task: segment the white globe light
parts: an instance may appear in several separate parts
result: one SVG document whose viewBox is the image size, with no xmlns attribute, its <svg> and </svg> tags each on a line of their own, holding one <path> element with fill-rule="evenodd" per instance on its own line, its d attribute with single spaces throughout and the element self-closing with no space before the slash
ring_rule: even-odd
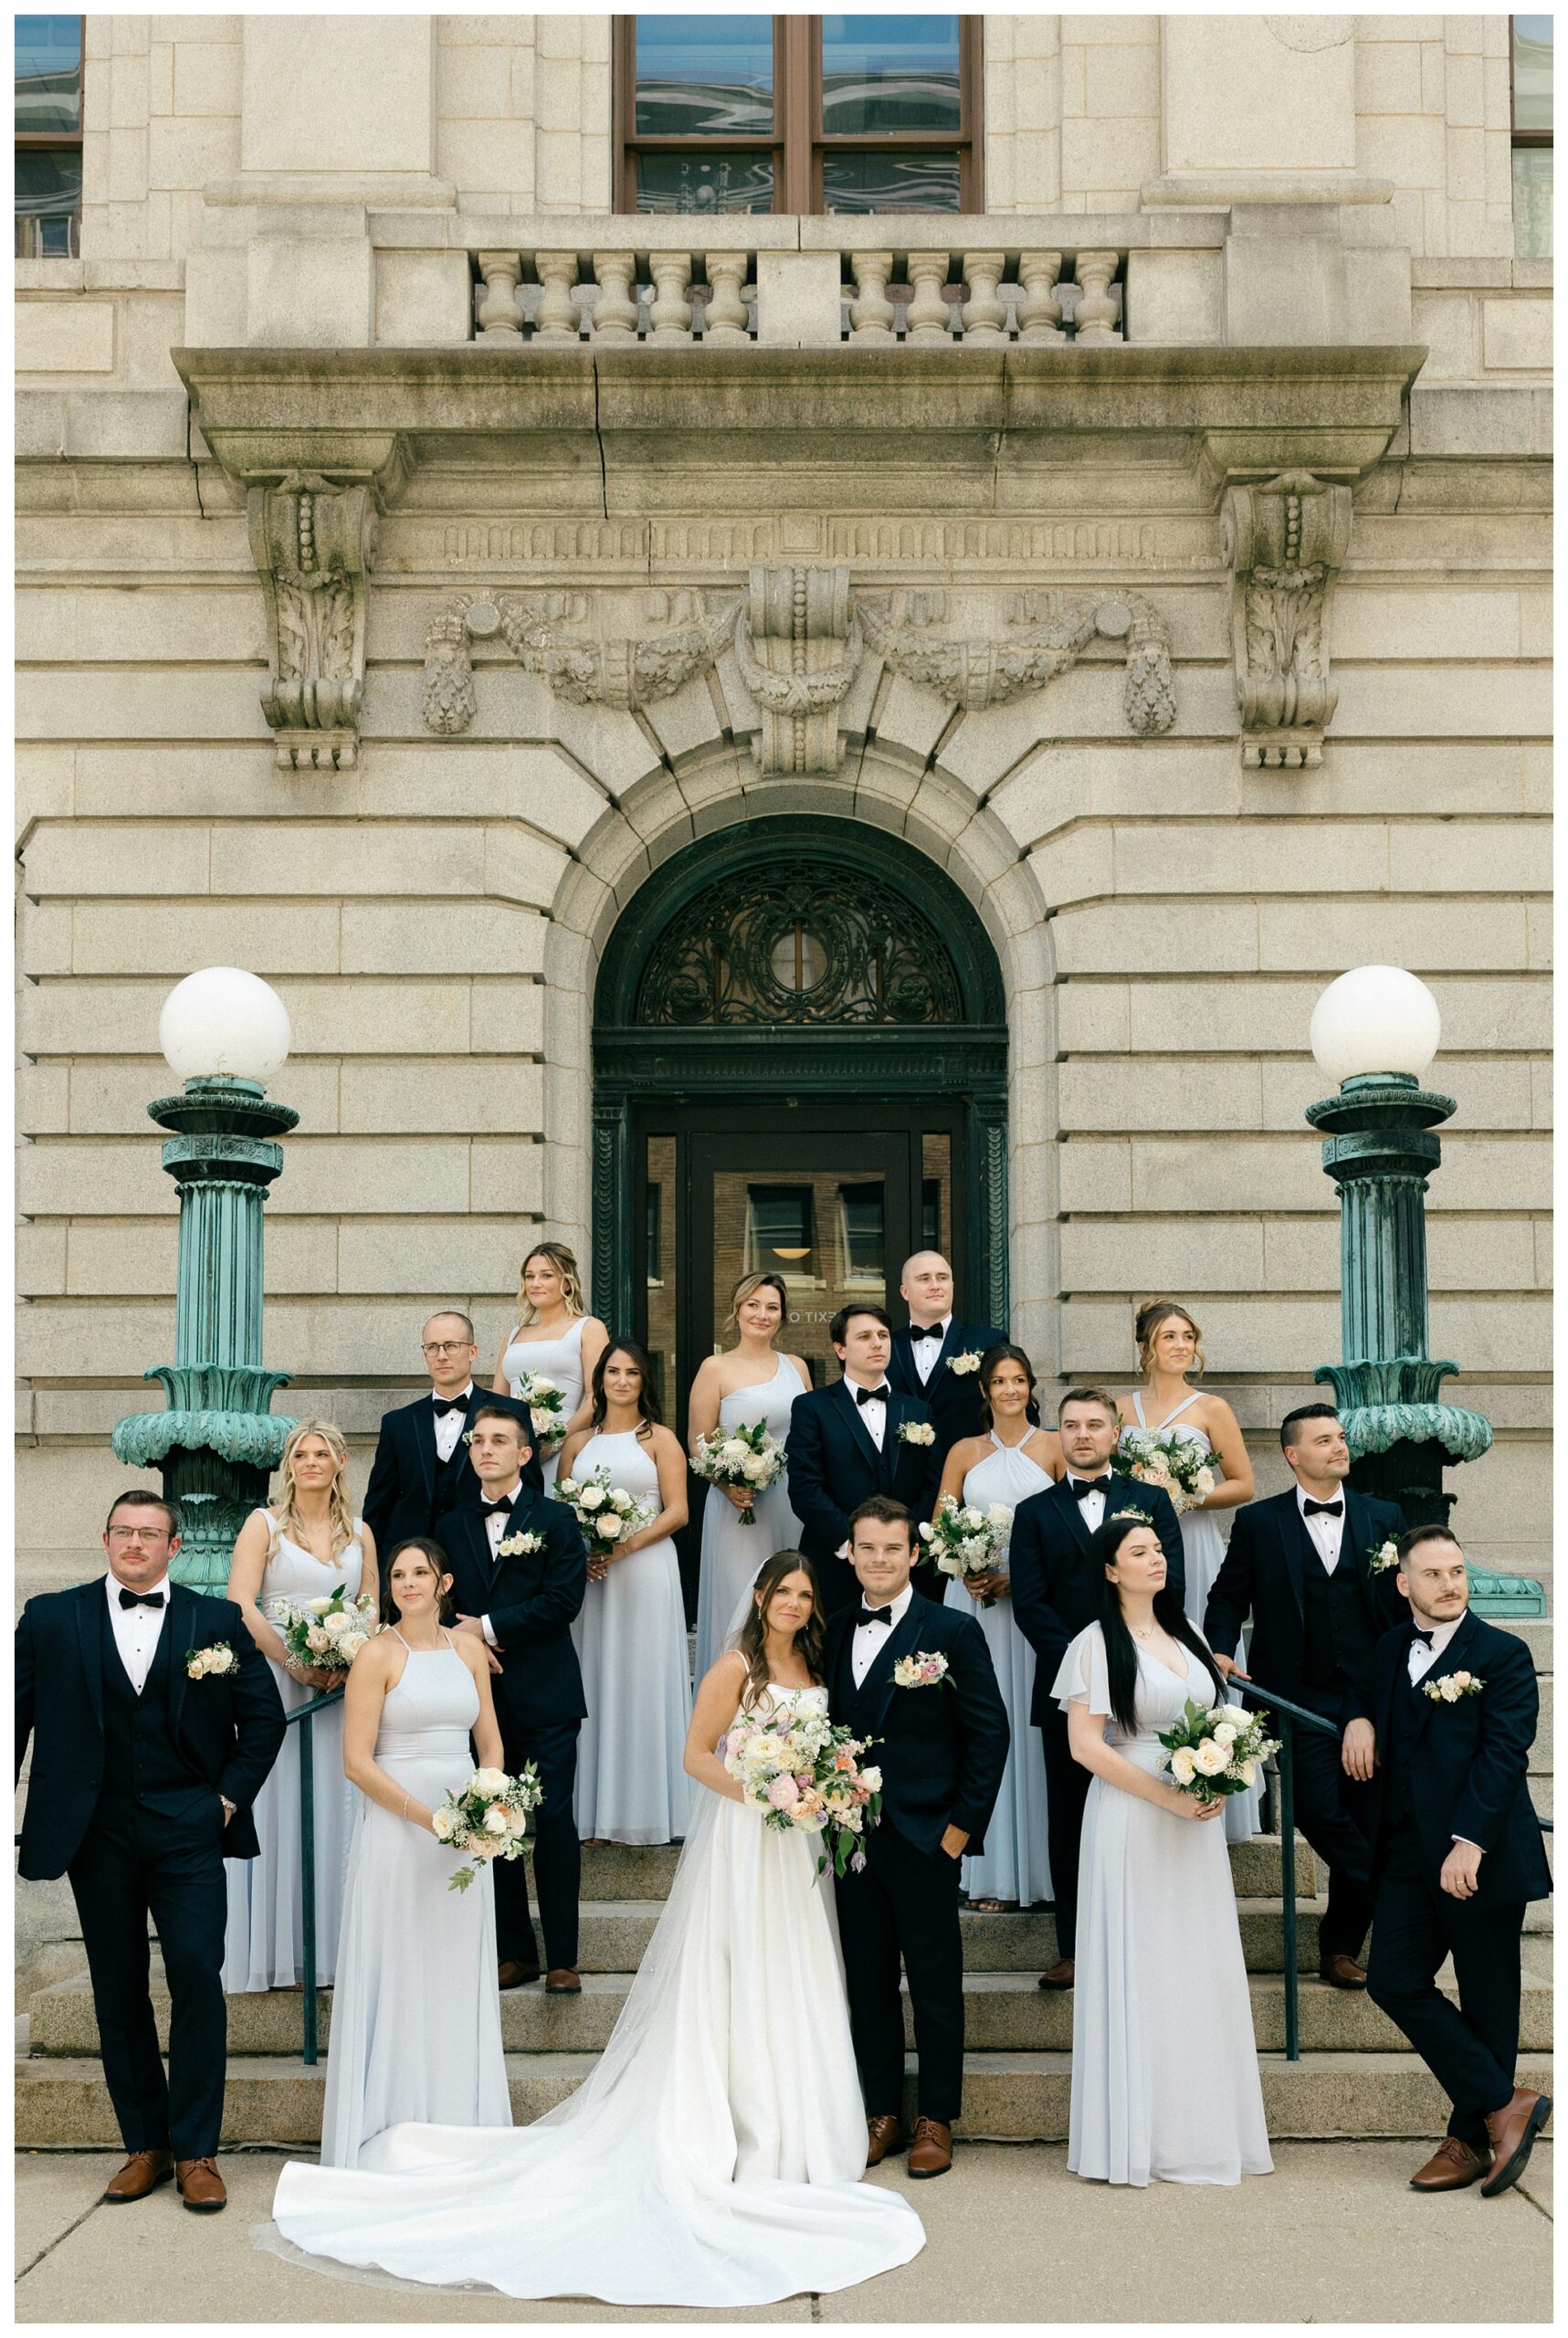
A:
<svg viewBox="0 0 1568 2338">
<path fill-rule="evenodd" d="M 1437 1005 L 1427 986 L 1406 970 L 1386 965 L 1369 965 L 1352 970 L 1332 982 L 1317 998 L 1309 1027 L 1310 1046 L 1320 1068 L 1334 1082 L 1381 1073 L 1401 1073 L 1422 1079 L 1438 1049 L 1442 1027 Z"/>
<path fill-rule="evenodd" d="M 168 1062 L 181 1079 L 226 1076 L 265 1083 L 287 1060 L 292 1037 L 289 1016 L 281 998 L 265 981 L 242 969 L 213 966 L 193 974 L 175 986 L 164 1002 L 159 1020 L 159 1043 Z"/>
</svg>

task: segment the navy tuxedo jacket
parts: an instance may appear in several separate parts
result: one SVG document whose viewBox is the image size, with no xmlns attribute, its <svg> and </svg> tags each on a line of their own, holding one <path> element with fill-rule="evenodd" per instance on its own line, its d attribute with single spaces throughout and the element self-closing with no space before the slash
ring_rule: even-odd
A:
<svg viewBox="0 0 1568 2338">
<path fill-rule="evenodd" d="M 995 1327 L 962 1322 L 955 1316 L 950 1322 L 927 1380 L 922 1384 L 913 1358 L 914 1344 L 907 1326 L 894 1332 L 888 1378 L 899 1391 L 927 1405 L 936 1428 L 939 1466 L 955 1443 L 980 1433 L 981 1388 L 978 1372 L 955 1375 L 949 1367 L 952 1357 L 971 1352 L 983 1357 L 990 1348 L 1006 1340 L 1006 1333 Z M 926 1341 L 921 1344 L 929 1353 L 933 1343 Z"/>
<path fill-rule="evenodd" d="M 1066 1478 L 1026 1499 L 1016 1510 L 1008 1557 L 1013 1610 L 1018 1627 L 1037 1654 L 1037 1665 L 1030 1719 L 1037 1724 L 1067 1723 L 1051 1690 L 1070 1642 L 1099 1615 L 1100 1586 L 1089 1555 L 1089 1537 L 1079 1502 Z M 1167 1562 L 1168 1580 L 1180 1596 L 1184 1587 L 1184 1547 L 1176 1514 L 1165 1491 L 1113 1470 L 1103 1515 L 1133 1509 L 1142 1511 L 1157 1533 Z"/>
<path fill-rule="evenodd" d="M 1226 1555 L 1207 1598 L 1204 1628 L 1212 1649 L 1228 1657 L 1237 1655 L 1242 1627 L 1250 1614 L 1254 1624 L 1246 1669 L 1262 1684 L 1292 1698 L 1301 1690 L 1305 1659 L 1304 1577 L 1306 1568 L 1323 1564 L 1300 1513 L 1295 1484 L 1288 1491 L 1239 1508 L 1235 1513 Z M 1352 1564 L 1375 1638 L 1409 1617 L 1395 1587 L 1395 1568 L 1373 1575 L 1368 1557 L 1385 1541 L 1404 1533 L 1405 1519 L 1396 1505 L 1361 1494 L 1346 1483 L 1340 1564 Z"/>
<path fill-rule="evenodd" d="M 104 1760 L 103 1664 L 120 1659 L 112 1648 L 105 1655 L 103 1577 L 27 1601 L 16 1631 L 16 1767 L 18 1777 L 30 1738 L 35 1744 L 18 1868 L 27 1880 L 62 1876 L 85 1838 L 101 1791 Z M 166 1815 L 176 1817 L 198 1797 L 220 1794 L 236 1806 L 222 1838 L 225 1858 L 254 1859 L 259 1849 L 250 1807 L 281 1748 L 286 1726 L 282 1702 L 268 1663 L 249 1636 L 238 1606 L 174 1583 L 162 1630 L 168 1639 L 166 1730 L 191 1779 Z M 224 1642 L 234 1649 L 237 1669 L 190 1680 L 185 1654 Z"/>
<path fill-rule="evenodd" d="M 853 1384 L 842 1378 L 826 1387 L 805 1391 L 793 1404 L 786 1444 L 789 1501 L 802 1525 L 802 1549 L 824 1574 L 824 1596 L 830 1608 L 842 1605 L 848 1595 L 838 1579 L 845 1576 L 858 1594 L 850 1568 L 835 1555 L 847 1537 L 849 1514 L 865 1500 L 879 1493 L 905 1503 L 918 1522 L 931 1516 L 940 1481 L 941 1447 L 900 1442 L 900 1427 L 931 1421 L 927 1406 L 889 1385 L 883 1446 L 880 1453 L 861 1418 Z"/>
<path fill-rule="evenodd" d="M 505 1539 L 521 1532 L 543 1536 L 540 1549 L 492 1562 L 483 1511 L 479 1501 L 447 1512 L 437 1533 L 453 1574 L 453 1600 L 459 1613 L 489 1617 L 503 1669 L 491 1680 L 500 1716 L 516 1728 L 583 1719 L 587 1711 L 576 1650 L 569 1631 L 588 1590 L 585 1551 L 579 1523 L 570 1509 L 538 1493 L 524 1481 L 510 1512 Z"/>
<path fill-rule="evenodd" d="M 1008 1723 L 985 1638 L 976 1619 L 926 1597 L 916 1588 L 901 1622 L 886 1636 L 859 1691 L 855 1689 L 849 1655 L 860 1599 L 830 1620 L 825 1642 L 830 1718 L 876 1741 L 868 1758 L 883 1771 L 882 1818 L 926 1852 L 937 1850 L 949 1823 L 966 1830 L 969 1853 L 980 1850 L 1003 1777 L 1009 1743 Z M 893 1675 L 899 1659 L 918 1653 L 941 1653 L 947 1658 L 947 1676 L 938 1684 L 914 1689 L 899 1688 Z"/>
<path fill-rule="evenodd" d="M 1456 1835 L 1479 1845 L 1483 1852 L 1474 1900 L 1457 1905 L 1503 1907 L 1549 1896 L 1552 1882 L 1526 1776 L 1539 1717 L 1539 1693 L 1533 1661 L 1526 1643 L 1469 1612 L 1424 1677 L 1432 1682 L 1462 1669 L 1482 1679 L 1481 1693 L 1447 1703 L 1411 1691 L 1408 1680 L 1409 1620 L 1380 1638 L 1363 1713 L 1373 1722 L 1379 1751 L 1370 1807 L 1374 1876 L 1386 1859 L 1389 1844 L 1384 1815 L 1401 1754 L 1395 1701 L 1415 1694 L 1417 1701 L 1407 1758 L 1409 1806 L 1430 1863 L 1434 1885 Z"/>
<path fill-rule="evenodd" d="M 362 1512 L 374 1538 L 383 1576 L 393 1548 L 406 1539 L 439 1536 L 437 1522 L 448 1510 L 479 1499 L 479 1487 L 460 1433 L 450 1468 L 438 1469 L 433 1400 L 428 1394 L 384 1416 Z M 531 1446 L 534 1436 L 530 1408 L 509 1395 L 498 1395 L 475 1384 L 468 1399 L 464 1432 L 477 1409 L 492 1406 L 510 1413 L 524 1425 Z M 522 1472 L 524 1481 L 542 1495 L 542 1475 L 538 1452 L 532 1450 Z"/>
</svg>

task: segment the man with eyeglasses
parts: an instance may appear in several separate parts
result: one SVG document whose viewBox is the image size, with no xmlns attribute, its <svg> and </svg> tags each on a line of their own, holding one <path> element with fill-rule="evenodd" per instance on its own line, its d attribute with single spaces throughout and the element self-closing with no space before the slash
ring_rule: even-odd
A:
<svg viewBox="0 0 1568 2338">
<path fill-rule="evenodd" d="M 467 1438 L 473 1414 L 481 1406 L 513 1413 L 522 1426 L 530 1455 L 522 1472 L 523 1483 L 538 1494 L 543 1491 L 542 1471 L 533 1447 L 532 1420 L 528 1407 L 509 1396 L 476 1386 L 477 1345 L 472 1320 L 462 1311 L 446 1310 L 434 1314 L 423 1326 L 422 1351 L 431 1386 L 426 1395 L 384 1416 L 362 1512 L 380 1552 L 387 1561 L 401 1541 L 440 1535 L 440 1522 L 455 1506 L 478 1502 L 481 1491 L 470 1462 Z"/>
<path fill-rule="evenodd" d="M 227 2024 L 221 1978 L 227 1903 L 224 1859 L 256 1858 L 258 1847 L 250 1808 L 283 1743 L 286 1718 L 272 1676 L 234 1603 L 199 1595 L 169 1574 L 180 1544 L 178 1511 L 157 1493 L 132 1488 L 111 1505 L 103 1535 L 108 1575 L 26 1602 L 16 1633 L 16 1758 L 18 1776 L 30 1742 L 34 1750 L 17 1870 L 27 1880 L 69 1877 L 88 1960 L 104 2074 L 128 2158 L 102 2196 L 112 2206 L 139 2202 L 173 2176 L 186 2209 L 211 2214 L 226 2204 L 216 2164 L 225 2092 Z M 157 1932 L 171 2005 L 167 2074 L 161 2058 L 150 1988 L 149 1916 Z"/>
</svg>

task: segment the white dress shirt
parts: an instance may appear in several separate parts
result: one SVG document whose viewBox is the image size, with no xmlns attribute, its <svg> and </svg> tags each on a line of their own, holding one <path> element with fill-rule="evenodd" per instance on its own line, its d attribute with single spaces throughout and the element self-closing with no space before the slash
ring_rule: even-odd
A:
<svg viewBox="0 0 1568 2338">
<path fill-rule="evenodd" d="M 851 1649 L 851 1669 L 855 1687 L 859 1688 L 890 1632 L 900 1624 L 912 1598 L 913 1586 L 911 1582 L 898 1596 L 889 1603 L 892 1619 L 887 1624 L 857 1625 L 853 1633 Z M 867 1595 L 861 1590 L 861 1605 L 868 1604 Z"/>
<path fill-rule="evenodd" d="M 168 1574 L 146 1588 L 157 1596 L 161 1603 L 156 1608 L 139 1605 L 126 1608 L 121 1605 L 119 1595 L 121 1586 L 110 1572 L 104 1579 L 116 1648 L 136 1696 L 142 1695 L 153 1659 L 171 1595 Z"/>
<path fill-rule="evenodd" d="M 879 1386 L 877 1395 L 863 1405 L 859 1403 L 860 1391 L 858 1384 L 851 1382 L 847 1384 L 861 1420 L 879 1453 L 883 1449 L 887 1425 L 886 1397 L 889 1392 L 889 1385 L 885 1380 Z"/>
<path fill-rule="evenodd" d="M 1339 1517 L 1320 1512 L 1307 1519 L 1304 1507 L 1308 1500 L 1317 1500 L 1298 1483 L 1298 1503 L 1308 1534 L 1319 1554 L 1327 1574 L 1333 1574 L 1339 1563 L 1345 1517 L 1343 1507 Z M 1345 1502 L 1342 1487 L 1339 1494 L 1331 1498 Z"/>
<path fill-rule="evenodd" d="M 1412 1638 L 1407 1658 L 1409 1679 L 1413 1685 L 1418 1683 L 1436 1664 L 1460 1625 L 1465 1619 L 1462 1615 L 1452 1621 L 1433 1627 L 1430 1645 L 1421 1637 Z"/>
<path fill-rule="evenodd" d="M 489 1546 L 492 1565 L 498 1562 L 499 1545 L 507 1533 L 510 1506 L 516 1500 L 521 1483 L 521 1477 L 510 1490 L 495 1498 L 502 1506 L 484 1513 L 483 1522 Z M 493 1648 L 498 1646 L 489 1613 L 480 1618 L 483 1634 L 488 1644 Z M 491 1498 L 488 1493 L 483 1498 L 488 1501 Z"/>
<path fill-rule="evenodd" d="M 465 1415 L 461 1412 L 448 1412 L 437 1416 L 434 1425 L 437 1455 L 443 1465 L 450 1461 L 466 1426 Z M 457 1401 L 465 1404 L 474 1389 L 471 1380 L 463 1390 L 457 1393 Z M 432 1403 L 444 1403 L 448 1401 L 433 1391 Z"/>
<path fill-rule="evenodd" d="M 1087 1532 L 1092 1535 L 1103 1522 L 1105 1515 L 1106 1497 L 1104 1490 L 1097 1486 L 1094 1490 L 1083 1497 L 1078 1505 Z M 1089 1482 L 1086 1477 L 1068 1472 L 1069 1488 Z"/>
<path fill-rule="evenodd" d="M 911 1342 L 911 1351 L 917 1374 L 923 1386 L 928 1384 L 949 1332 L 952 1320 L 951 1313 L 942 1319 L 936 1329 L 936 1336 Z"/>
</svg>

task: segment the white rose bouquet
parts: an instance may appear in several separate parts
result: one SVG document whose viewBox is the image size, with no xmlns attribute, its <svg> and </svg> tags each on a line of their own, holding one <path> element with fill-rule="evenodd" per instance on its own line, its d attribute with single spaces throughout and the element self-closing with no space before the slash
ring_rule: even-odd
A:
<svg viewBox="0 0 1568 2338">
<path fill-rule="evenodd" d="M 777 1831 L 803 1830 L 822 1835 L 825 1847 L 816 1865 L 819 1877 L 831 1863 L 837 1877 L 864 1869 L 863 1836 L 880 1819 L 882 1777 L 879 1768 L 858 1763 L 868 1745 L 812 1704 L 802 1710 L 744 1716 L 729 1732 L 722 1756 L 727 1771 L 742 1785 L 746 1804 L 763 1813 L 764 1824 Z"/>
<path fill-rule="evenodd" d="M 591 1553 L 605 1551 L 651 1522 L 658 1511 L 611 1483 L 608 1469 L 602 1467 L 581 1478 L 557 1479 L 553 1497 L 574 1510 Z"/>
<path fill-rule="evenodd" d="M 1221 1480 L 1205 1456 L 1193 1440 L 1176 1434 L 1129 1428 L 1121 1432 L 1117 1455 L 1134 1480 L 1158 1488 L 1167 1493 L 1177 1514 L 1201 1506 Z"/>
<path fill-rule="evenodd" d="M 764 1421 L 731 1428 L 718 1427 L 700 1439 L 690 1466 L 697 1476 L 716 1486 L 743 1489 L 753 1497 L 779 1480 L 788 1465 L 784 1442 L 769 1433 Z M 753 1501 L 739 1511 L 739 1522 L 749 1527 L 757 1522 Z"/>
<path fill-rule="evenodd" d="M 1267 1716 L 1231 1703 L 1205 1709 L 1188 1699 L 1182 1720 L 1170 1730 L 1159 1733 L 1159 1743 L 1167 1749 L 1164 1769 L 1175 1786 L 1204 1803 L 1212 1803 L 1253 1786 L 1258 1766 L 1279 1744 L 1264 1734 Z"/>
<path fill-rule="evenodd" d="M 952 1494 L 941 1497 L 933 1521 L 921 1523 L 918 1534 L 933 1557 L 938 1571 L 960 1580 L 993 1572 L 1010 1537 L 1014 1513 L 1006 1505 L 993 1504 L 984 1509 L 973 1505 L 961 1505 Z M 989 1607 L 994 1604 L 994 1594 L 984 1595 L 980 1605 Z"/>
<path fill-rule="evenodd" d="M 524 1373 L 519 1379 L 515 1391 L 516 1398 L 530 1407 L 533 1429 L 542 1454 L 547 1455 L 563 1442 L 566 1431 L 563 1392 L 557 1384 L 544 1374 Z"/>
<path fill-rule="evenodd" d="M 511 1860 L 522 1855 L 528 1814 L 541 1801 L 542 1792 L 535 1764 L 528 1763 L 515 1777 L 495 1768 L 476 1769 L 461 1788 L 449 1791 L 433 1815 L 433 1831 L 441 1842 L 468 1856 L 469 1863 L 456 1869 L 447 1888 L 464 1892 L 474 1880 L 480 1864 L 498 1859 Z"/>
<path fill-rule="evenodd" d="M 292 1659 L 300 1665 L 345 1670 L 380 1627 L 374 1602 L 366 1596 L 344 1599 L 344 1585 L 339 1585 L 331 1596 L 300 1601 L 280 1596 L 268 1604 L 268 1618 L 278 1629 Z"/>
</svg>

